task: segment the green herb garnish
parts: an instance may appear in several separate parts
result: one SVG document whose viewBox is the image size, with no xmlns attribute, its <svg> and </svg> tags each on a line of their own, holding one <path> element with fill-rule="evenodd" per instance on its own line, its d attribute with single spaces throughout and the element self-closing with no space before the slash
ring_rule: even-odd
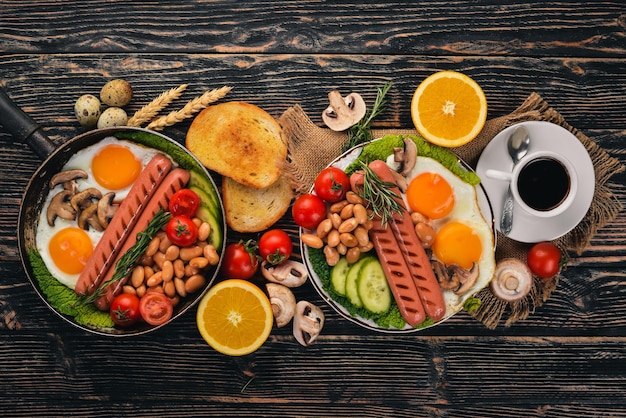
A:
<svg viewBox="0 0 626 418">
<path fill-rule="evenodd" d="M 167 212 L 160 208 L 144 231 L 138 233 L 135 244 L 116 262 L 114 269 L 114 273 L 112 277 L 97 288 L 92 295 L 84 298 L 84 303 L 90 303 L 95 301 L 103 292 L 107 286 L 120 280 L 129 275 L 138 263 L 141 257 L 145 252 L 150 242 L 162 227 L 166 225 L 172 217 L 171 213 Z"/>
<path fill-rule="evenodd" d="M 348 139 L 343 148 L 343 152 L 362 143 L 368 142 L 373 139 L 370 128 L 373 121 L 377 116 L 384 112 L 387 101 L 384 99 L 388 91 L 392 86 L 392 82 L 388 81 L 383 87 L 377 89 L 377 96 L 373 106 L 370 111 L 367 112 L 363 119 L 347 130 Z"/>
<path fill-rule="evenodd" d="M 372 211 L 371 217 L 377 216 L 381 218 L 381 222 L 383 226 L 392 220 L 394 213 L 402 214 L 405 209 L 401 202 L 401 198 L 393 189 L 397 186 L 393 183 L 384 181 L 368 166 L 366 162 L 361 161 L 360 163 L 364 173 L 363 189 L 359 191 L 360 196 L 366 201 L 368 206 Z"/>
</svg>

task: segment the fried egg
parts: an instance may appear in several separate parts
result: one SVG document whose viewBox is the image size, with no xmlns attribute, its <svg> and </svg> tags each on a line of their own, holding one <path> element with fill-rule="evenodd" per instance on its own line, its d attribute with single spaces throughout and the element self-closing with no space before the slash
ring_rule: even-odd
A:
<svg viewBox="0 0 626 418">
<path fill-rule="evenodd" d="M 88 174 L 88 178 L 76 180 L 80 191 L 93 187 L 101 191 L 103 195 L 109 192 L 115 192 L 115 199 L 118 203 L 126 197 L 133 183 L 144 167 L 158 151 L 140 146 L 134 143 L 112 137 L 107 137 L 96 144 L 81 150 L 71 157 L 61 170 L 82 169 Z M 63 185 L 58 185 L 50 190 L 39 217 L 36 236 L 36 246 L 49 272 L 60 282 L 73 289 L 81 272 L 103 233 L 90 228 L 86 231 L 78 227 L 76 221 L 66 220 L 57 217 L 53 227 L 49 226 L 46 217 L 47 209 L 53 197 L 63 189 Z"/>
<path fill-rule="evenodd" d="M 491 279 L 495 270 L 494 241 L 492 228 L 482 215 L 478 201 L 475 187 L 465 182 L 437 161 L 427 157 L 418 157 L 417 163 L 408 176 L 409 184 L 404 198 L 411 211 L 416 211 L 427 217 L 436 234 L 432 249 L 432 257 L 448 265 L 455 264 L 467 269 L 471 268 L 474 262 L 479 266 L 479 277 L 475 285 L 464 295 L 457 295 L 448 290 L 444 290 L 444 297 L 449 313 L 458 311 L 462 303 L 477 289 L 484 287 Z"/>
</svg>

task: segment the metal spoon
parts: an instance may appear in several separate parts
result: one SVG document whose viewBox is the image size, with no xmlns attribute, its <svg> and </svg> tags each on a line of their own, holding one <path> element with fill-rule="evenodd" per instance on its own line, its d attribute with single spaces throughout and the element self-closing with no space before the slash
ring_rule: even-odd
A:
<svg viewBox="0 0 626 418">
<path fill-rule="evenodd" d="M 523 126 L 519 126 L 510 136 L 507 143 L 507 149 L 515 166 L 519 161 L 528 151 L 530 140 L 527 129 Z M 512 229 L 513 215 L 513 197 L 510 183 L 505 197 L 502 215 L 500 223 L 500 230 L 504 235 L 508 235 Z"/>
</svg>

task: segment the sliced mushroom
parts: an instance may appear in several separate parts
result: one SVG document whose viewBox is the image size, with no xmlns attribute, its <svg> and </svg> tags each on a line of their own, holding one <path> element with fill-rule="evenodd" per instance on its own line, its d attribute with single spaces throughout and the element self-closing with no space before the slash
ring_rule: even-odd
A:
<svg viewBox="0 0 626 418">
<path fill-rule="evenodd" d="M 288 260 L 276 266 L 264 261 L 261 266 L 261 272 L 266 279 L 272 282 L 281 284 L 291 288 L 301 286 L 308 279 L 308 274 L 305 266 L 301 263 L 292 260 Z"/>
<path fill-rule="evenodd" d="M 104 229 L 99 222 L 97 215 L 98 205 L 97 203 L 92 203 L 91 205 L 81 211 L 78 217 L 77 224 L 81 229 L 88 230 L 90 226 L 97 231 L 103 231 Z"/>
<path fill-rule="evenodd" d="M 495 296 L 504 301 L 511 302 L 519 300 L 526 296 L 530 292 L 533 281 L 532 273 L 526 263 L 518 259 L 512 258 L 502 259 L 497 265 L 495 273 L 491 285 L 492 292 Z"/>
<path fill-rule="evenodd" d="M 288 324 L 292 319 L 295 313 L 296 307 L 296 299 L 292 291 L 287 287 L 283 285 L 275 283 L 267 283 L 266 287 L 277 327 L 282 327 Z"/>
<path fill-rule="evenodd" d="M 74 194 L 77 190 L 78 185 L 75 180 L 88 177 L 88 173 L 81 169 L 73 169 L 60 172 L 53 176 L 51 180 L 49 185 L 51 189 L 55 187 L 60 184 L 64 184 L 64 189 L 69 190 L 73 190 Z M 76 188 L 76 190 L 73 189 Z"/>
<path fill-rule="evenodd" d="M 64 190 L 54 195 L 47 209 L 47 221 L 50 226 L 54 226 L 54 223 L 57 217 L 67 220 L 76 220 L 76 210 L 71 206 L 70 199 L 73 193 L 68 190 Z"/>
<path fill-rule="evenodd" d="M 102 228 L 106 228 L 119 207 L 117 204 L 113 204 L 113 200 L 115 196 L 115 192 L 109 192 L 102 196 L 102 198 L 98 201 L 97 206 L 97 215 L 98 221 L 102 227 Z"/>
<path fill-rule="evenodd" d="M 70 202 L 74 210 L 78 212 L 90 206 L 94 201 L 102 198 L 102 193 L 98 189 L 94 188 L 89 188 L 81 192 L 77 193 L 71 198 Z"/>
<path fill-rule="evenodd" d="M 457 289 L 454 290 L 454 294 L 461 295 L 467 292 L 476 282 L 479 276 L 479 265 L 476 263 L 474 263 L 471 269 L 468 270 L 457 265 L 453 265 L 449 267 L 450 272 L 452 273 L 453 277 L 457 277 L 460 285 Z"/>
<path fill-rule="evenodd" d="M 406 192 L 408 188 L 408 181 L 406 177 L 398 172 L 394 170 L 390 170 L 394 178 L 394 180 L 401 192 L 406 193 Z"/>
<path fill-rule="evenodd" d="M 451 275 L 444 263 L 435 260 L 431 263 L 433 270 L 441 288 L 447 290 L 454 290 L 458 289 L 460 285 L 459 278 L 457 275 Z"/>
<path fill-rule="evenodd" d="M 402 154 L 401 166 L 399 172 L 402 176 L 406 176 L 412 171 L 415 166 L 417 161 L 418 151 L 417 147 L 414 141 L 410 137 L 405 137 L 403 141 L 404 141 L 404 148 Z"/>
<path fill-rule="evenodd" d="M 343 98 L 338 90 L 332 90 L 328 95 L 330 105 L 322 114 L 322 118 L 324 122 L 331 130 L 338 131 L 342 131 L 347 129 L 357 123 L 365 116 L 366 110 L 366 106 L 362 97 L 357 93 L 351 93 Z"/>
<path fill-rule="evenodd" d="M 477 281 L 479 274 L 479 266 L 475 262 L 470 270 L 466 269 L 456 265 L 447 266 L 439 261 L 435 260 L 431 262 L 433 270 L 441 288 L 446 290 L 450 290 L 459 295 L 466 293 Z"/>
<path fill-rule="evenodd" d="M 307 301 L 299 301 L 296 306 L 296 311 L 293 323 L 293 333 L 297 341 L 303 346 L 307 346 L 313 343 L 319 335 L 324 325 L 324 315 L 321 309 Z"/>
</svg>

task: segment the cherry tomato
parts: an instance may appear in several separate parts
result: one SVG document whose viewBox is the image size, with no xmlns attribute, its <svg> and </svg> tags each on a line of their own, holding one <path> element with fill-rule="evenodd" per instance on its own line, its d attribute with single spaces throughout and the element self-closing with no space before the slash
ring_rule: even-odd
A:
<svg viewBox="0 0 626 418">
<path fill-rule="evenodd" d="M 527 259 L 527 262 L 532 272 L 537 276 L 544 279 L 548 279 L 554 277 L 559 271 L 561 267 L 561 260 L 562 254 L 558 247 L 549 242 L 542 242 L 534 245 L 529 251 Z"/>
<path fill-rule="evenodd" d="M 314 188 L 315 194 L 325 201 L 333 203 L 342 200 L 351 188 L 349 178 L 343 170 L 335 167 L 328 167 L 320 172 L 314 183 Z"/>
<path fill-rule="evenodd" d="M 234 279 L 249 279 L 255 274 L 258 268 L 258 258 L 256 254 L 257 246 L 256 242 L 253 240 L 248 240 L 247 242 L 240 241 L 240 242 L 231 244 L 226 247 L 222 262 L 221 273 L 225 278 Z"/>
<path fill-rule="evenodd" d="M 175 216 L 185 216 L 192 218 L 196 213 L 200 205 L 200 198 L 193 190 L 187 189 L 181 189 L 175 193 L 170 199 L 169 204 L 169 211 Z"/>
<path fill-rule="evenodd" d="M 166 226 L 166 235 L 172 243 L 181 247 L 186 247 L 196 242 L 198 234 L 198 228 L 188 216 L 174 216 L 168 223 Z"/>
<path fill-rule="evenodd" d="M 315 229 L 319 223 L 326 218 L 326 206 L 323 200 L 318 196 L 311 194 L 303 194 L 294 203 L 292 207 L 292 215 L 295 223 L 300 226 L 307 229 Z"/>
<path fill-rule="evenodd" d="M 136 323 L 140 317 L 140 307 L 139 309 L 140 302 L 139 298 L 135 295 L 127 293 L 123 293 L 114 298 L 110 308 L 110 313 L 111 317 L 116 324 L 123 327 L 127 327 Z"/>
<path fill-rule="evenodd" d="M 149 291 L 140 299 L 139 308 L 141 316 L 147 323 L 154 326 L 163 324 L 171 318 L 173 313 L 173 306 L 171 301 L 165 294 L 154 291 Z"/>
<path fill-rule="evenodd" d="M 269 262 L 270 264 L 275 265 L 279 264 L 286 260 L 292 255 L 293 245 L 290 238 L 287 233 L 282 230 L 274 229 L 266 232 L 262 235 L 259 241 L 259 251 L 262 259 Z"/>
</svg>

